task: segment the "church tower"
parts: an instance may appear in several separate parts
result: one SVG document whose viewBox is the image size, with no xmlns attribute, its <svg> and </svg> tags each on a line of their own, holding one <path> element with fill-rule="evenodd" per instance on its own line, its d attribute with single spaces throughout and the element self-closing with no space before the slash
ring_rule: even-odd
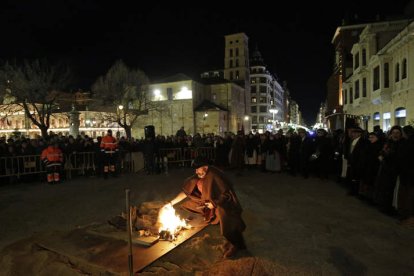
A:
<svg viewBox="0 0 414 276">
<path fill-rule="evenodd" d="M 244 89 L 244 103 L 245 107 L 244 114 L 247 116 L 244 116 L 242 125 L 245 130 L 251 130 L 250 107 L 250 74 L 249 55 L 248 38 L 245 33 L 236 33 L 236 34 L 225 35 L 225 44 L 224 67 L 224 79 L 228 80 L 232 82 L 236 83 Z"/>
</svg>

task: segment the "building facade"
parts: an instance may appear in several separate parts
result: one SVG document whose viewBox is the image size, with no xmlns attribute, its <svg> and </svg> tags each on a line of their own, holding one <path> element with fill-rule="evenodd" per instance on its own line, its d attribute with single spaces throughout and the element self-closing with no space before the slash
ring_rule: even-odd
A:
<svg viewBox="0 0 414 276">
<path fill-rule="evenodd" d="M 244 113 L 248 116 L 246 121 L 243 125 L 248 125 L 242 130 L 246 131 L 251 129 L 250 106 L 250 81 L 249 48 L 249 43 L 248 38 L 245 33 L 236 33 L 236 34 L 225 35 L 224 63 L 224 79 L 235 83 L 240 86 L 244 88 Z"/>
<path fill-rule="evenodd" d="M 345 122 L 345 116 L 343 108 L 343 82 L 351 76 L 353 72 L 353 60 L 351 52 L 353 45 L 359 40 L 359 35 L 367 24 L 355 24 L 353 25 L 340 26 L 336 30 L 332 40 L 335 50 L 335 57 L 333 71 L 327 82 L 326 114 L 327 124 L 328 128 L 332 130 L 344 128 Z"/>
<path fill-rule="evenodd" d="M 399 20 L 397 21 L 389 21 L 367 24 L 359 36 L 358 42 L 354 44 L 351 51 L 353 59 L 353 73 L 343 84 L 343 95 L 344 111 L 349 114 L 359 116 L 363 122 L 361 127 L 371 131 L 374 125 L 379 125 L 382 129 L 387 130 L 394 125 L 402 126 L 414 122 L 414 78 L 409 75 L 414 71 L 414 40 L 412 36 L 414 29 L 414 23 L 407 20 Z"/>
<path fill-rule="evenodd" d="M 270 131 L 280 127 L 280 123 L 284 121 L 284 90 L 277 80 L 275 76 L 270 73 L 267 68 L 259 51 L 257 49 L 252 55 L 250 63 L 251 96 L 250 103 L 251 107 L 252 129 L 259 132 Z"/>
</svg>

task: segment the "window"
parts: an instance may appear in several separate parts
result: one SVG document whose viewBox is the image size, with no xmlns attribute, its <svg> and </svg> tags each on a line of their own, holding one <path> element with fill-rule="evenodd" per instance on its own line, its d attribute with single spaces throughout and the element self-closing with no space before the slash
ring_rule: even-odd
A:
<svg viewBox="0 0 414 276">
<path fill-rule="evenodd" d="M 251 113 L 256 113 L 257 111 L 257 106 L 251 106 Z"/>
<path fill-rule="evenodd" d="M 259 123 L 264 123 L 264 117 L 263 116 L 259 116 Z"/>
<path fill-rule="evenodd" d="M 251 86 L 251 93 L 256 93 L 257 89 L 257 86 L 253 85 L 255 86 Z"/>
<path fill-rule="evenodd" d="M 362 66 L 366 66 L 366 57 L 367 59 L 366 53 L 366 49 L 363 49 L 362 52 Z"/>
<path fill-rule="evenodd" d="M 402 107 L 395 109 L 395 124 L 401 126 L 405 126 L 406 120 L 406 109 Z"/>
<path fill-rule="evenodd" d="M 357 52 L 354 57 L 354 69 L 357 69 L 359 66 L 359 52 Z"/>
<path fill-rule="evenodd" d="M 260 79 L 260 83 L 262 83 L 266 84 L 267 83 L 267 79 L 265 77 L 261 77 Z"/>
<path fill-rule="evenodd" d="M 344 100 L 344 104 L 347 104 L 348 103 L 347 99 L 348 97 L 347 93 L 349 92 L 346 90 L 345 89 L 343 94 Z"/>
<path fill-rule="evenodd" d="M 233 71 L 230 71 L 230 80 L 233 80 Z"/>
<path fill-rule="evenodd" d="M 236 48 L 235 51 L 235 56 L 239 56 L 239 48 Z"/>
<path fill-rule="evenodd" d="M 236 67 L 239 67 L 239 60 L 237 58 L 235 61 Z"/>
<path fill-rule="evenodd" d="M 367 97 L 367 82 L 366 78 L 363 78 L 362 85 L 362 97 Z"/>
<path fill-rule="evenodd" d="M 212 96 L 213 101 L 214 101 L 218 98 L 217 97 L 216 93 L 213 93 Z"/>
<path fill-rule="evenodd" d="M 380 123 L 380 117 L 381 117 L 379 112 L 375 112 L 373 115 L 373 125 L 379 125 Z"/>
<path fill-rule="evenodd" d="M 389 63 L 384 63 L 384 88 L 389 88 Z"/>
<path fill-rule="evenodd" d="M 232 68 L 233 66 L 233 60 L 229 60 L 229 67 Z"/>
<path fill-rule="evenodd" d="M 229 56 L 232 57 L 233 57 L 233 49 L 230 49 L 229 52 Z"/>
<path fill-rule="evenodd" d="M 353 89 L 351 86 L 350 90 L 350 94 L 349 96 L 350 104 L 354 103 L 353 102 Z"/>
<path fill-rule="evenodd" d="M 387 131 L 388 131 L 391 126 L 390 119 L 391 121 L 391 116 L 390 112 L 385 112 L 383 115 L 383 129 Z"/>
<path fill-rule="evenodd" d="M 380 76 L 379 66 L 376 66 L 373 70 L 373 91 L 377 90 L 381 87 L 380 86 L 379 80 Z"/>
<path fill-rule="evenodd" d="M 266 113 L 267 111 L 267 106 L 261 106 L 260 105 L 259 110 L 261 113 Z"/>
<path fill-rule="evenodd" d="M 401 64 L 397 63 L 395 69 L 395 82 L 398 82 L 399 80 L 400 69 L 400 65 Z"/>
<path fill-rule="evenodd" d="M 260 103 L 267 103 L 266 97 L 260 97 Z"/>
<path fill-rule="evenodd" d="M 256 103 L 257 102 L 257 98 L 256 97 L 252 97 L 251 100 L 252 103 Z"/>
<path fill-rule="evenodd" d="M 254 116 L 252 118 L 252 123 L 257 123 L 257 118 L 258 117 Z"/>
<path fill-rule="evenodd" d="M 355 99 L 358 99 L 359 97 L 359 89 L 360 91 L 359 84 L 359 80 L 357 80 L 357 82 L 356 80 L 354 84 L 355 86 Z"/>
<path fill-rule="evenodd" d="M 402 64 L 402 79 L 405 79 L 407 76 L 407 59 L 404 58 Z"/>
<path fill-rule="evenodd" d="M 167 96 L 168 100 L 173 100 L 173 89 L 171 88 L 167 88 Z"/>
<path fill-rule="evenodd" d="M 238 81 L 239 77 L 239 73 L 238 69 L 235 73 L 236 78 Z"/>
<path fill-rule="evenodd" d="M 260 86 L 259 90 L 260 88 L 260 93 L 266 93 L 267 91 L 267 87 L 265 86 Z"/>
</svg>

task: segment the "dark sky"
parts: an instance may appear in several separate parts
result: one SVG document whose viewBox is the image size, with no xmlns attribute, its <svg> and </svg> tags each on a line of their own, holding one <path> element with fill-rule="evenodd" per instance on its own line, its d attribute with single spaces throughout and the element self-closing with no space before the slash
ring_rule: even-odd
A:
<svg viewBox="0 0 414 276">
<path fill-rule="evenodd" d="M 301 3 L 297 1 L 273 2 L 273 8 L 263 2 L 251 2 L 246 6 L 240 4 L 208 1 L 195 1 L 193 5 L 167 4 L 141 4 L 145 1 L 112 1 L 108 4 L 88 0 L 80 1 L 9 1 L 1 2 L 0 17 L 0 60 L 46 58 L 53 62 L 57 61 L 69 64 L 77 77 L 76 85 L 84 90 L 88 90 L 97 77 L 105 73 L 117 59 L 123 59 L 127 65 L 142 69 L 152 79 L 181 72 L 193 76 L 198 76 L 202 71 L 223 68 L 224 50 L 224 35 L 239 32 L 245 32 L 249 38 L 251 51 L 257 44 L 270 71 L 276 74 L 281 81 L 287 81 L 293 98 L 298 102 L 306 120 L 310 123 L 314 122 L 319 105 L 324 100 L 326 92 L 326 82 L 332 70 L 334 53 L 331 40 L 337 26 L 341 25 L 342 19 L 357 14 L 359 19 L 367 20 L 374 19 L 377 13 L 383 16 L 401 14 L 408 1 L 362 1 L 322 1 L 336 3 L 328 4 L 314 4 L 318 1 L 305 1 Z"/>
</svg>

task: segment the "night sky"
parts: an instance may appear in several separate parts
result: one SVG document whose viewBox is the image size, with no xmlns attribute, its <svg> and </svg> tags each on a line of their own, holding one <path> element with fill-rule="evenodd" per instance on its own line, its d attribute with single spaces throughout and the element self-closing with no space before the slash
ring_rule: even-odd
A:
<svg viewBox="0 0 414 276">
<path fill-rule="evenodd" d="M 262 2 L 252 2 L 246 6 L 240 4 L 208 1 L 196 1 L 192 5 L 152 4 L 142 4 L 143 1 L 112 1 L 108 4 L 103 4 L 98 1 L 38 1 L 2 1 L 0 13 L 0 57 L 2 61 L 16 59 L 46 58 L 52 62 L 66 62 L 72 69 L 77 79 L 73 88 L 88 90 L 97 77 L 105 73 L 117 59 L 122 59 L 127 65 L 141 69 L 152 79 L 179 73 L 184 73 L 192 77 L 197 76 L 203 71 L 223 68 L 224 52 L 224 35 L 244 31 L 250 39 L 250 51 L 254 50 L 257 45 L 270 71 L 278 76 L 279 80 L 288 82 L 292 98 L 298 102 L 305 118 L 308 123 L 313 123 L 318 109 L 326 94 L 326 82 L 332 71 L 334 53 L 331 41 L 337 27 L 340 26 L 343 18 L 354 18 L 353 14 L 358 14 L 358 19 L 363 22 L 372 21 L 377 13 L 383 17 L 403 13 L 408 1 L 337 1 L 331 4 L 315 4 L 317 1 L 305 1 L 304 5 L 297 1 L 273 2 L 273 8 Z"/>
</svg>

